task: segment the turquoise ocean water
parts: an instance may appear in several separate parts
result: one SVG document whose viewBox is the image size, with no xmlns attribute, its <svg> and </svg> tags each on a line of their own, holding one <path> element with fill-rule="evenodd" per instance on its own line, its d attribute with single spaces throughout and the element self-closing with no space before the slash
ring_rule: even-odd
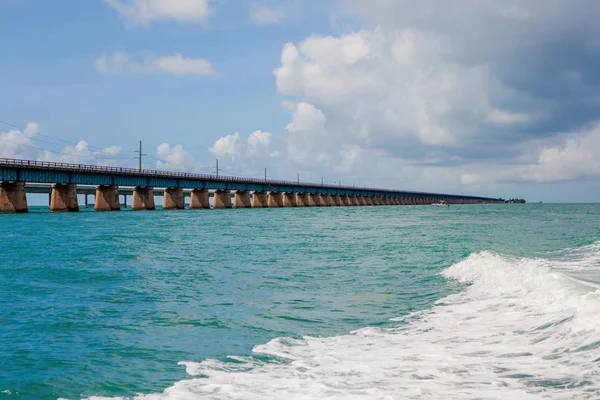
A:
<svg viewBox="0 0 600 400">
<path fill-rule="evenodd" d="M 600 205 L 513 205 L 369 207 L 179 211 L 55 214 L 39 209 L 26 215 L 0 215 L 0 359 L 0 399 L 138 399 L 142 400 L 253 399 L 600 399 Z"/>
</svg>

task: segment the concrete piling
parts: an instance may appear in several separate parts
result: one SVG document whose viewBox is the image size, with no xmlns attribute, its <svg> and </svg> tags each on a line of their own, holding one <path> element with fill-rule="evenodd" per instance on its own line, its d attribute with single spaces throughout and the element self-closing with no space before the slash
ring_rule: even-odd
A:
<svg viewBox="0 0 600 400">
<path fill-rule="evenodd" d="M 0 185 L 0 213 L 23 213 L 28 212 L 28 207 L 25 189 L 25 182 L 2 182 Z"/>
<path fill-rule="evenodd" d="M 283 205 L 283 197 L 281 192 L 268 192 L 267 204 L 269 208 L 275 208 L 282 207 Z"/>
<path fill-rule="evenodd" d="M 296 207 L 297 205 L 297 193 L 290 192 L 288 193 L 284 193 L 283 196 L 283 207 Z"/>
<path fill-rule="evenodd" d="M 309 205 L 309 197 L 307 193 L 296 193 L 296 206 L 299 207 L 308 207 Z"/>
<path fill-rule="evenodd" d="M 116 211 L 120 210 L 120 206 L 117 186 L 107 186 L 101 185 L 96 187 L 96 191 L 94 209 L 96 211 Z"/>
<path fill-rule="evenodd" d="M 213 204 L 213 208 L 216 209 L 223 209 L 230 208 L 232 207 L 231 198 L 231 194 L 230 190 L 216 190 L 214 193 Z"/>
<path fill-rule="evenodd" d="M 190 209 L 210 209 L 209 194 L 208 189 L 193 189 L 190 193 Z"/>
<path fill-rule="evenodd" d="M 135 211 L 140 210 L 154 210 L 156 209 L 155 205 L 154 192 L 152 187 L 141 187 L 139 186 L 134 188 L 133 192 L 133 196 L 131 205 L 131 209 Z"/>
<path fill-rule="evenodd" d="M 163 205 L 162 209 L 167 210 L 175 210 L 184 209 L 185 207 L 183 189 L 181 188 L 167 188 L 164 190 Z"/>
<path fill-rule="evenodd" d="M 236 191 L 234 195 L 234 200 L 233 207 L 236 208 L 248 208 L 252 207 L 250 196 L 250 193 L 247 191 Z"/>
<path fill-rule="evenodd" d="M 308 205 L 311 207 L 316 207 L 320 206 L 320 195 L 316 193 L 312 193 L 308 194 Z"/>
<path fill-rule="evenodd" d="M 76 185 L 72 184 L 54 184 L 52 187 L 50 207 L 50 212 L 75 212 L 79 211 Z"/>
<path fill-rule="evenodd" d="M 264 208 L 268 207 L 267 198 L 267 194 L 266 192 L 262 192 L 254 191 L 252 197 L 252 203 L 251 201 L 252 208 Z"/>
<path fill-rule="evenodd" d="M 342 195 L 336 194 L 332 196 L 334 206 L 343 206 L 343 202 L 342 201 L 341 196 Z"/>
</svg>

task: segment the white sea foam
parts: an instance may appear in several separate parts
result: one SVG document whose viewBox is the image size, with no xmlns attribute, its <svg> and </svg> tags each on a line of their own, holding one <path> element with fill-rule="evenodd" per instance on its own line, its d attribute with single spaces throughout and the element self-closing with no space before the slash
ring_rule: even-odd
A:
<svg viewBox="0 0 600 400">
<path fill-rule="evenodd" d="M 261 361 L 257 358 L 236 358 L 226 363 L 213 360 L 183 363 L 189 374 L 203 377 L 180 381 L 160 394 L 138 395 L 139 400 L 244 399 L 582 399 L 600 399 L 599 361 L 600 357 L 600 292 L 594 279 L 584 280 L 586 272 L 595 275 L 600 265 L 600 245 L 572 250 L 559 262 L 541 259 L 514 259 L 487 252 L 477 253 L 443 271 L 443 275 L 469 285 L 463 291 L 442 300 L 429 310 L 397 319 L 399 326 L 394 329 L 365 328 L 344 336 L 298 340 L 280 338 L 255 347 L 255 353 L 277 357 L 281 363 Z"/>
</svg>

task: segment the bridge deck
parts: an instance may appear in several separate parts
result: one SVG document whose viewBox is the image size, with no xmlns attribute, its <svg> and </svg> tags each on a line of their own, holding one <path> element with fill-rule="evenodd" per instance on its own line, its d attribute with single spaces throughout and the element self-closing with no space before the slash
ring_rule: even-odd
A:
<svg viewBox="0 0 600 400">
<path fill-rule="evenodd" d="M 0 158 L 0 181 L 24 182 L 29 183 L 59 183 L 64 184 L 156 187 L 171 188 L 227 190 L 255 191 L 262 192 L 269 191 L 295 193 L 309 193 L 374 196 L 395 196 L 467 199 L 487 201 L 502 202 L 504 199 L 464 195 L 393 190 L 377 188 L 359 188 L 352 186 L 343 186 L 276 180 L 266 180 L 249 178 L 151 170 L 142 170 L 127 168 L 51 162 Z"/>
</svg>

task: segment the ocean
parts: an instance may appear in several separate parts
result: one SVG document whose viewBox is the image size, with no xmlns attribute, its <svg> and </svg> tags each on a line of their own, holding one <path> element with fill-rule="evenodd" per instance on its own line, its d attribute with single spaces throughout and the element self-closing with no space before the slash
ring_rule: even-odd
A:
<svg viewBox="0 0 600 400">
<path fill-rule="evenodd" d="M 0 400 L 89 399 L 183 400 L 215 399 L 600 399 L 600 205 L 538 204 L 479 205 L 273 209 L 201 210 L 51 214 L 41 207 L 25 215 L 0 215 L 0 359 Z"/>
</svg>

